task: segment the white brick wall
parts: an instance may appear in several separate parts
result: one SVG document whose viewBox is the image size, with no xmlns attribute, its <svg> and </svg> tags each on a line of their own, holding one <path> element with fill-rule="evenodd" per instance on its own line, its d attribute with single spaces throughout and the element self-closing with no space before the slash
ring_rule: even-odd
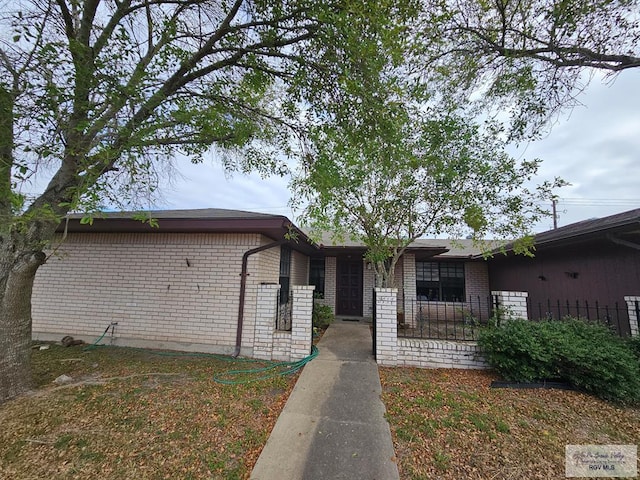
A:
<svg viewBox="0 0 640 480">
<path fill-rule="evenodd" d="M 627 304 L 630 324 L 630 332 L 631 336 L 638 336 L 640 331 L 640 320 L 638 317 L 635 306 L 636 302 L 640 302 L 640 296 L 625 296 L 624 298 Z"/>
<path fill-rule="evenodd" d="M 373 308 L 373 289 L 375 285 L 375 275 L 374 271 L 372 267 L 367 268 L 368 262 L 363 260 L 363 317 L 372 318 Z"/>
<path fill-rule="evenodd" d="M 481 354 L 476 342 L 456 342 L 436 340 L 408 339 L 398 339 L 397 366 L 410 366 L 424 368 L 448 368 L 471 369 L 481 369 L 490 368 Z"/>
<path fill-rule="evenodd" d="M 318 300 L 318 303 L 331 307 L 334 314 L 336 309 L 336 285 L 337 277 L 336 257 L 325 257 L 325 284 L 324 299 Z"/>
<path fill-rule="evenodd" d="M 375 340 L 376 344 L 376 360 L 378 364 L 386 366 L 395 366 L 397 363 L 397 298 L 398 289 L 394 288 L 376 288 L 376 336 Z"/>
<path fill-rule="evenodd" d="M 118 322 L 115 332 L 115 344 L 148 346 L 231 353 L 235 344 L 242 255 L 245 251 L 272 241 L 256 234 L 174 234 L 155 232 L 122 234 L 104 233 L 71 233 L 55 255 L 39 269 L 34 286 L 32 313 L 34 338 L 59 340 L 66 334 L 92 342 L 112 322 Z M 257 285 L 262 282 L 278 282 L 279 248 L 274 248 L 249 257 L 242 355 L 251 355 L 253 348 Z"/>
<path fill-rule="evenodd" d="M 276 331 L 276 306 L 278 299 L 278 293 L 279 285 L 259 285 L 258 290 L 256 317 L 256 336 L 254 350 L 254 357 L 268 360 L 291 361 L 301 360 L 310 354 L 312 342 L 312 317 L 313 295 L 314 286 L 292 286 L 292 331 Z"/>
<path fill-rule="evenodd" d="M 402 260 L 403 262 L 403 287 L 404 291 L 403 302 L 404 322 L 411 322 L 410 314 L 414 308 L 413 303 L 417 297 L 416 288 L 416 275 L 415 254 L 411 253 L 405 253 Z"/>
<path fill-rule="evenodd" d="M 266 284 L 264 285 L 258 285 L 257 290 L 256 308 L 255 337 L 254 343 L 253 356 L 260 359 L 271 360 L 274 352 L 274 334 L 277 312 L 278 292 L 281 285 L 275 284 Z"/>
<path fill-rule="evenodd" d="M 310 354 L 312 342 L 312 323 L 313 293 L 315 286 L 293 286 L 292 320 L 290 361 L 297 361 L 302 359 Z"/>
<path fill-rule="evenodd" d="M 386 289 L 376 288 L 376 360 L 378 364 L 386 366 L 412 366 L 426 368 L 487 368 L 487 363 L 480 353 L 477 344 L 473 342 L 458 342 L 434 340 L 410 339 L 398 339 L 397 334 L 396 302 L 397 298 L 397 289 Z"/>
<path fill-rule="evenodd" d="M 298 285 L 308 285 L 309 271 L 309 257 L 300 252 L 294 250 L 292 253 L 292 259 L 290 283 L 291 286 Z"/>
<path fill-rule="evenodd" d="M 506 291 L 492 291 L 490 295 L 498 297 L 498 302 L 499 306 L 502 310 L 501 314 L 507 319 L 521 319 L 528 320 L 527 307 L 527 302 L 528 292 Z"/>
</svg>

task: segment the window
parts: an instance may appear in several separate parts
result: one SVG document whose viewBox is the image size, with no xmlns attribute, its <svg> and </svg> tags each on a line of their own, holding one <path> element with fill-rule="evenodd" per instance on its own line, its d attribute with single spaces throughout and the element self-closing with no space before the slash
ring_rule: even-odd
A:
<svg viewBox="0 0 640 480">
<path fill-rule="evenodd" d="M 309 280 L 309 284 L 315 286 L 314 295 L 317 298 L 324 298 L 325 276 L 325 258 L 311 258 L 310 263 Z"/>
<path fill-rule="evenodd" d="M 290 292 L 290 282 L 291 260 L 291 247 L 287 245 L 281 246 L 280 263 L 280 274 L 279 278 L 280 290 L 280 304 L 282 305 L 288 303 Z"/>
<path fill-rule="evenodd" d="M 465 284 L 464 263 L 442 262 L 434 262 L 416 261 L 416 291 L 418 300 L 438 301 L 461 302 L 465 300 Z"/>
</svg>

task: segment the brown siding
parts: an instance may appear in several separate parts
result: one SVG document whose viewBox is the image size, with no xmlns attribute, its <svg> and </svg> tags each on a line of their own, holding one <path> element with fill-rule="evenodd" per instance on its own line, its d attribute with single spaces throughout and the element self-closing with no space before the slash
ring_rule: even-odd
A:
<svg viewBox="0 0 640 480">
<path fill-rule="evenodd" d="M 574 246 L 538 251 L 534 258 L 518 256 L 497 257 L 489 261 L 490 286 L 492 290 L 525 291 L 529 293 L 530 303 L 535 306 L 540 303 L 545 306 L 549 300 L 554 305 L 557 301 L 574 303 L 578 301 L 592 305 L 597 301 L 601 305 L 607 305 L 613 309 L 617 302 L 621 311 L 626 310 L 624 295 L 640 295 L 640 251 L 603 241 L 598 241 Z M 536 306 L 533 313 L 538 310 Z"/>
</svg>

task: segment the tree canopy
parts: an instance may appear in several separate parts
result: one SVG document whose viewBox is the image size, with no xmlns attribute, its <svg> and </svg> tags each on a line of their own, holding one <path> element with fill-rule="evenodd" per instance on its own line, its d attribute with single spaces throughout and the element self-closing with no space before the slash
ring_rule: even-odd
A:
<svg viewBox="0 0 640 480">
<path fill-rule="evenodd" d="M 379 46 L 367 54 L 377 59 L 368 63 L 365 71 L 358 62 L 359 56 L 346 51 L 342 62 L 350 66 L 350 73 L 340 91 L 341 98 L 315 122 L 310 118 L 311 147 L 306 153 L 293 189 L 300 203 L 307 205 L 303 218 L 315 232 L 331 232 L 338 240 L 347 237 L 361 241 L 367 248 L 366 258 L 373 264 L 379 285 L 393 286 L 395 264 L 411 242 L 426 235 L 459 238 L 469 237 L 479 241 L 487 237 L 504 238 L 522 238 L 520 245 L 524 251 L 528 248 L 526 237 L 533 223 L 546 213 L 539 203 L 550 198 L 553 188 L 562 184 L 560 180 L 532 184 L 540 161 L 517 161 L 505 153 L 504 133 L 496 124 L 478 122 L 465 105 L 444 97 L 432 87 L 425 85 L 404 56 L 394 56 L 395 50 L 406 51 L 407 41 L 386 44 L 376 40 L 379 32 L 371 32 L 366 39 Z"/>
<path fill-rule="evenodd" d="M 216 148 L 228 169 L 257 170 L 266 174 L 285 170 L 283 160 L 302 133 L 300 119 L 306 110 L 316 109 L 337 94 L 336 77 L 344 75 L 333 47 L 346 37 L 355 43 L 357 27 L 393 31 L 399 9 L 391 2 L 285 0 L 281 2 L 254 0 L 210 1 L 201 0 L 0 0 L 0 401 L 22 392 L 28 385 L 29 347 L 31 331 L 30 295 L 36 271 L 46 260 L 44 250 L 50 243 L 59 224 L 69 211 L 92 211 L 104 206 L 135 206 L 139 196 L 153 191 L 171 158 L 181 152 L 197 162 L 209 148 Z M 29 197 L 35 176 L 46 180 L 42 190 Z"/>
<path fill-rule="evenodd" d="M 636 0 L 488 0 L 424 0 L 422 12 L 415 26 L 415 34 L 421 43 L 416 61 L 420 63 L 433 81 L 438 75 L 450 94 L 476 92 L 475 98 L 494 111 L 509 114 L 512 138 L 538 137 L 562 109 L 569 109 L 579 104 L 578 94 L 584 89 L 596 70 L 612 75 L 640 66 L 640 3 Z"/>
</svg>

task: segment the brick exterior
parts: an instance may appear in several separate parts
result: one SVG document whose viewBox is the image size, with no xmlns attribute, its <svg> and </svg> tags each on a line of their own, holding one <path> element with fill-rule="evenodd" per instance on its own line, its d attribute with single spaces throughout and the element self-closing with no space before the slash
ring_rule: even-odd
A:
<svg viewBox="0 0 640 480">
<path fill-rule="evenodd" d="M 528 320 L 527 307 L 527 300 L 528 294 L 527 292 L 505 291 L 494 291 L 490 293 L 494 296 L 497 296 L 498 304 L 503 311 L 501 312 L 506 319 L 521 319 Z"/>
<path fill-rule="evenodd" d="M 373 269 L 370 265 L 369 267 L 367 262 L 363 260 L 363 317 L 371 319 L 373 312 L 373 290 L 375 286 L 375 274 Z"/>
<path fill-rule="evenodd" d="M 458 342 L 435 340 L 409 339 L 398 339 L 397 366 L 410 366 L 424 368 L 447 368 L 470 369 L 485 369 L 489 367 L 476 342 Z"/>
<path fill-rule="evenodd" d="M 309 273 L 309 257 L 300 252 L 293 250 L 291 260 L 292 260 L 290 278 L 290 286 L 299 285 L 308 285 Z"/>
<path fill-rule="evenodd" d="M 403 267 L 402 287 L 404 294 L 402 298 L 402 306 L 401 310 L 404 314 L 404 318 L 405 322 L 407 318 L 407 313 L 411 311 L 412 307 L 411 303 L 416 300 L 416 275 L 415 254 L 411 253 L 407 253 L 402 257 Z"/>
<path fill-rule="evenodd" d="M 401 258 L 396 266 L 394 278 L 398 292 L 397 297 L 397 304 L 400 317 L 408 324 L 415 323 L 417 314 L 416 305 L 416 280 L 415 253 L 406 253 Z M 471 296 L 474 300 L 474 311 L 479 303 L 482 307 L 481 318 L 487 318 L 489 314 L 488 304 L 489 288 L 488 268 L 485 262 L 465 262 L 465 285 L 467 297 Z M 318 304 L 329 305 L 335 313 L 336 303 L 336 257 L 325 257 L 325 294 L 324 299 L 318 300 Z M 375 285 L 375 275 L 373 269 L 367 268 L 367 262 L 363 260 L 363 316 L 370 319 L 372 315 L 372 292 Z M 433 309 L 440 303 L 443 310 L 462 307 L 464 304 L 455 303 L 431 302 Z M 479 296 L 480 302 L 476 301 Z"/>
<path fill-rule="evenodd" d="M 270 285 L 259 285 L 257 299 L 254 357 L 267 360 L 290 361 L 299 361 L 310 354 L 312 342 L 312 322 L 311 322 L 314 286 L 292 286 L 292 331 L 276 331 L 276 320 L 279 285 Z"/>
<path fill-rule="evenodd" d="M 640 320 L 638 317 L 638 313 L 636 309 L 636 302 L 640 302 L 640 296 L 625 296 L 624 298 L 627 304 L 628 311 L 629 317 L 630 331 L 630 335 L 633 337 L 639 335 L 640 329 Z"/>
<path fill-rule="evenodd" d="M 330 306 L 335 315 L 336 307 L 336 286 L 337 276 L 336 257 L 325 257 L 325 279 L 324 298 L 317 300 L 319 304 Z"/>
<path fill-rule="evenodd" d="M 398 290 L 394 288 L 376 288 L 376 317 L 374 321 L 376 322 L 376 333 L 375 337 L 376 347 L 376 360 L 378 364 L 385 366 L 397 366 L 397 296 Z"/>
<path fill-rule="evenodd" d="M 312 339 L 312 322 L 313 296 L 314 286 L 301 285 L 293 287 L 292 323 L 291 338 L 290 357 L 289 361 L 297 361 L 302 359 L 309 355 L 311 351 Z"/>
<path fill-rule="evenodd" d="M 39 271 L 35 281 L 32 306 L 34 338 L 58 340 L 67 334 L 91 342 L 112 322 L 116 322 L 114 344 L 143 346 L 223 353 L 232 353 L 235 344 L 242 255 L 249 249 L 268 244 L 272 240 L 257 234 L 187 234 L 155 233 L 72 233 Z M 260 283 L 278 283 L 280 248 L 272 248 L 249 257 L 241 355 L 252 355 L 254 344 L 257 288 Z"/>
<path fill-rule="evenodd" d="M 397 335 L 397 293 L 396 289 L 384 289 L 376 288 L 376 360 L 378 364 L 386 366 L 412 366 L 426 368 L 488 368 L 487 364 L 475 342 L 459 342 L 432 340 L 406 339 L 399 339 Z"/>
</svg>

